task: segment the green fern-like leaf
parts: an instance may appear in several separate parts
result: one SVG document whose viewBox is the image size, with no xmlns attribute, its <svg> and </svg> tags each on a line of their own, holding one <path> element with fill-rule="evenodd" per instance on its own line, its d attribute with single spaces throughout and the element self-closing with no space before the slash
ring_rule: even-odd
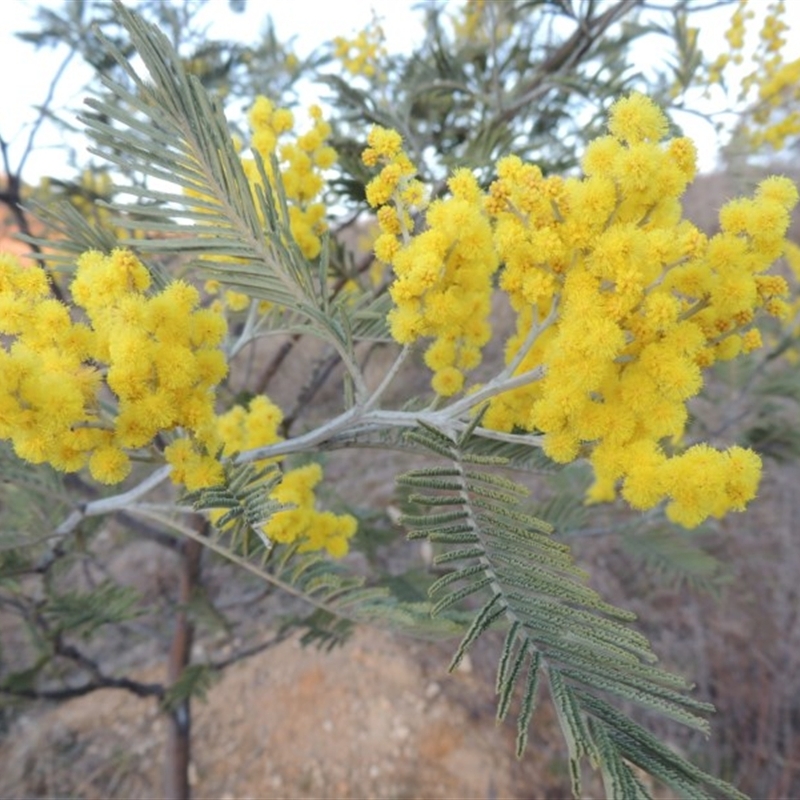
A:
<svg viewBox="0 0 800 800">
<path fill-rule="evenodd" d="M 52 235 L 45 237 L 19 234 L 19 238 L 28 243 L 47 249 L 46 261 L 52 266 L 68 270 L 74 268 L 75 261 L 80 254 L 88 250 L 96 250 L 107 252 L 117 246 L 116 235 L 111 231 L 100 226 L 96 220 L 90 221 L 69 202 L 63 201 L 49 204 L 31 203 L 30 212 L 47 226 Z"/>
<path fill-rule="evenodd" d="M 399 631 L 434 638 L 452 637 L 463 631 L 463 614 L 455 613 L 432 617 L 430 602 L 404 601 L 393 595 L 387 585 L 369 586 L 363 577 L 350 574 L 345 566 L 320 552 L 303 552 L 303 542 L 276 545 L 263 534 L 263 526 L 273 514 L 285 508 L 268 496 L 280 478 L 280 471 L 273 464 L 259 470 L 250 464 L 235 464 L 233 459 L 225 463 L 223 483 L 187 495 L 185 499 L 198 511 L 223 512 L 208 535 L 202 535 L 168 518 L 158 517 L 159 521 L 198 541 L 255 575 L 312 606 L 311 614 L 293 617 L 285 623 L 305 630 L 303 642 L 330 647 L 345 641 L 355 622 L 383 625 Z"/>
<path fill-rule="evenodd" d="M 167 711 L 173 711 L 192 697 L 204 700 L 216 677 L 215 671 L 207 665 L 201 664 L 190 664 L 185 667 L 178 678 L 166 691 L 162 700 L 162 707 Z"/>
<path fill-rule="evenodd" d="M 90 110 L 80 118 L 96 145 L 90 150 L 112 164 L 175 188 L 171 191 L 138 186 L 119 187 L 132 201 L 111 203 L 115 224 L 133 231 L 148 231 L 156 235 L 144 239 L 137 235 L 120 242 L 144 254 L 196 254 L 195 267 L 228 286 L 296 313 L 305 320 L 305 330 L 332 342 L 343 355 L 352 351 L 347 306 L 327 303 L 327 287 L 319 283 L 317 271 L 303 256 L 291 235 L 288 210 L 277 164 L 270 165 L 274 180 L 267 179 L 265 166 L 255 152 L 254 156 L 263 184 L 253 189 L 245 174 L 220 106 L 210 97 L 198 79 L 189 74 L 166 36 L 118 1 L 114 10 L 127 32 L 150 78 L 142 78 L 115 44 L 100 37 L 108 53 L 122 68 L 128 85 L 107 77 L 103 81 L 108 96 L 87 99 Z M 371 331 L 376 327 L 365 319 L 363 324 Z"/>
<path fill-rule="evenodd" d="M 251 464 L 234 465 L 232 461 L 227 461 L 224 468 L 225 479 L 222 484 L 187 494 L 184 501 L 193 505 L 196 511 L 206 511 L 223 512 L 214 522 L 213 540 L 223 542 L 226 549 L 246 557 L 258 551 L 265 557 L 269 555 L 272 545 L 263 532 L 262 527 L 272 515 L 284 507 L 269 495 L 280 481 L 281 472 L 274 464 L 260 470 Z"/>
<path fill-rule="evenodd" d="M 87 639 L 100 627 L 107 624 L 115 624 L 132 619 L 140 613 L 137 604 L 139 597 L 137 592 L 129 587 L 118 586 L 109 582 L 100 585 L 90 592 L 67 592 L 49 597 L 42 610 L 44 615 L 48 620 L 52 630 L 79 633 Z"/>
<path fill-rule="evenodd" d="M 719 585 L 725 578 L 720 562 L 695 542 L 695 537 L 702 535 L 702 529 L 688 532 L 663 523 L 624 535 L 621 540 L 622 547 L 655 574 L 671 584 L 678 585 L 685 584 L 696 590 L 711 589 Z"/>
<path fill-rule="evenodd" d="M 400 483 L 418 491 L 411 499 L 432 509 L 430 514 L 407 515 L 404 520 L 412 535 L 444 543 L 436 564 L 452 564 L 454 569 L 432 584 L 431 593 L 436 599 L 433 611 L 454 607 L 467 597 L 484 597 L 452 659 L 453 669 L 478 638 L 492 628 L 507 630 L 497 673 L 498 718 L 506 718 L 516 689 L 522 694 L 518 718 L 518 754 L 524 750 L 539 688 L 540 674 L 544 672 L 569 752 L 573 791 L 580 796 L 580 765 L 584 758 L 599 769 L 610 798 L 649 797 L 631 767 L 638 767 L 687 797 L 706 797 L 705 786 L 731 797 L 741 797 L 733 787 L 706 774 L 672 752 L 604 698 L 643 706 L 704 732 L 709 728 L 704 716 L 714 708 L 687 695 L 684 680 L 653 665 L 656 659 L 646 639 L 628 625 L 634 615 L 604 602 L 585 582 L 585 574 L 575 566 L 569 547 L 552 539 L 552 528 L 544 521 L 517 509 L 524 489 L 502 477 L 473 468 L 468 442 L 478 421 L 458 441 L 426 425 L 410 434 L 413 439 L 448 461 L 443 466 L 417 470 L 400 477 Z M 455 526 L 459 540 L 447 540 Z"/>
</svg>

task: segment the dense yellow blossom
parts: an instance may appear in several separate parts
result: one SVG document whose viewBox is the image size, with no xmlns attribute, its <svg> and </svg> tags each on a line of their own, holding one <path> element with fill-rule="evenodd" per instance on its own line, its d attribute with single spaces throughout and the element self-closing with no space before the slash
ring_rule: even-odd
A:
<svg viewBox="0 0 800 800">
<path fill-rule="evenodd" d="M 288 109 L 276 108 L 268 98 L 259 95 L 250 111 L 249 120 L 252 131 L 252 147 L 261 157 L 268 179 L 273 181 L 271 160 L 274 156 L 278 161 L 281 179 L 287 200 L 291 233 L 306 258 L 315 258 L 321 250 L 321 236 L 327 228 L 325 220 L 325 207 L 318 199 L 324 185 L 321 171 L 332 166 L 336 159 L 336 153 L 327 143 L 331 133 L 330 125 L 323 119 L 321 109 L 313 105 L 309 111 L 312 122 L 312 129 L 301 135 L 294 134 L 294 117 Z M 254 159 L 242 159 L 245 173 L 254 189 L 261 184 L 262 178 Z"/>
<path fill-rule="evenodd" d="M 229 456 L 234 453 L 267 445 L 280 441 L 279 428 L 283 419 L 282 411 L 265 396 L 258 396 L 249 401 L 248 409 L 238 404 L 216 418 L 216 430 L 218 438 L 223 447 L 223 455 Z"/>
<path fill-rule="evenodd" d="M 38 266 L 23 266 L 9 257 L 0 258 L 0 306 L 4 311 L 0 329 L 7 337 L 7 346 L 0 350 L 0 405 L 3 409 L 0 437 L 10 439 L 19 457 L 71 472 L 88 466 L 92 476 L 104 483 L 118 483 L 131 471 L 128 451 L 148 447 L 158 434 L 178 428 L 204 442 L 214 417 L 215 387 L 227 373 L 227 364 L 219 348 L 226 333 L 224 319 L 210 311 L 198 308 L 199 296 L 195 288 L 181 281 L 174 281 L 161 292 L 148 295 L 150 274 L 131 252 L 117 248 L 109 256 L 92 250 L 80 256 L 70 289 L 73 303 L 85 316 L 86 322 L 73 322 L 67 307 L 45 295 L 46 277 Z M 186 466 L 187 486 L 214 482 L 207 462 Z"/>
<path fill-rule="evenodd" d="M 361 31 L 351 40 L 340 36 L 333 39 L 334 57 L 340 60 L 345 70 L 353 76 L 361 76 L 383 80 L 385 76 L 382 67 L 382 63 L 387 54 L 384 44 L 385 37 L 381 26 L 375 22 Z"/>
<path fill-rule="evenodd" d="M 356 533 L 356 519 L 349 515 L 336 515 L 331 512 L 320 512 L 315 507 L 314 488 L 322 478 L 322 469 L 317 463 L 287 471 L 273 493 L 273 498 L 292 507 L 273 515 L 264 527 L 265 534 L 273 541 L 284 543 L 299 541 L 301 553 L 325 548 L 333 557 L 341 557 L 347 553 L 349 539 Z"/>
<path fill-rule="evenodd" d="M 317 510 L 313 490 L 322 478 L 322 470 L 316 463 L 284 472 L 281 481 L 272 494 L 272 499 L 289 507 L 274 514 L 263 527 L 264 534 L 272 541 L 286 544 L 299 542 L 301 552 L 324 549 L 335 557 L 343 556 L 348 550 L 348 541 L 356 533 L 356 519 L 349 515 L 336 515 L 331 512 Z M 247 409 L 242 406 L 236 406 L 216 419 L 216 433 L 226 455 L 275 443 L 281 439 L 278 431 L 283 418 L 281 410 L 265 396 L 252 398 Z M 222 516 L 222 512 L 213 512 L 211 520 L 216 521 Z M 262 460 L 257 466 L 270 463 Z"/>
<path fill-rule="evenodd" d="M 708 67 L 707 78 L 709 83 L 725 84 L 727 68 L 731 64 L 743 64 L 745 53 L 752 48 L 750 60 L 753 68 L 741 79 L 738 101 L 747 100 L 750 106 L 745 113 L 744 135 L 754 147 L 765 145 L 778 151 L 800 138 L 800 57 L 786 61 L 784 51 L 788 41 L 789 26 L 786 21 L 786 3 L 782 0 L 776 0 L 765 5 L 765 13 L 757 41 L 753 46 L 748 45 L 748 22 L 755 18 L 753 0 L 739 0 L 725 35 L 728 45 L 728 51 L 719 55 Z"/>
<path fill-rule="evenodd" d="M 739 508 L 756 493 L 758 469 L 750 462 L 747 481 L 727 496 L 721 489 L 687 495 L 677 489 L 696 472 L 696 456 L 665 454 L 660 442 L 680 438 L 686 423 L 685 403 L 702 388 L 702 368 L 757 347 L 761 339 L 750 325 L 758 309 L 777 314 L 786 285 L 762 275 L 782 249 L 790 209 L 798 199 L 791 182 L 776 177 L 764 182 L 752 200 L 734 201 L 721 211 L 722 232 L 710 241 L 681 217 L 679 199 L 694 174 L 693 147 L 683 139 L 660 145 L 668 123 L 656 106 L 641 95 L 630 95 L 612 107 L 609 127 L 613 135 L 589 146 L 585 163 L 587 177 L 550 188 L 546 195 L 555 197 L 551 207 L 522 199 L 537 182 L 542 194 L 544 180 L 534 169 L 516 160 L 498 169 L 500 186 L 490 188 L 489 197 L 505 199 L 494 203 L 496 239 L 505 267 L 500 280 L 519 313 L 518 334 L 509 344 L 509 359 L 515 355 L 532 325 L 556 311 L 555 321 L 524 357 L 518 371 L 545 367 L 543 379 L 492 403 L 485 423 L 507 430 L 517 427 L 545 433 L 545 451 L 558 461 L 568 461 L 585 451 L 595 470 L 596 482 L 589 496 L 597 500 L 612 500 L 620 483 L 623 494 L 635 507 L 649 508 L 668 497 L 668 515 L 685 525 L 696 525 L 706 517 Z M 712 451 L 723 488 L 740 458 Z"/>
<path fill-rule="evenodd" d="M 323 118 L 321 109 L 316 104 L 310 107 L 311 128 L 303 134 L 295 134 L 295 117 L 290 110 L 276 107 L 267 97 L 257 96 L 247 116 L 252 130 L 251 147 L 260 156 L 266 180 L 274 186 L 277 179 L 273 172 L 272 159 L 277 160 L 280 180 L 286 197 L 291 236 L 305 257 L 314 259 L 321 251 L 321 237 L 327 229 L 325 217 L 326 207 L 319 199 L 325 184 L 321 173 L 336 163 L 337 153 L 328 143 L 332 128 Z M 255 159 L 241 157 L 241 163 L 255 197 L 263 181 L 262 173 Z M 245 294 L 227 291 L 224 295 L 225 305 L 231 310 L 243 310 L 251 300 Z M 202 193 L 186 190 L 188 195 L 207 202 L 213 200 Z M 237 153 L 242 145 L 235 139 Z"/>
<path fill-rule="evenodd" d="M 88 322 L 73 322 L 68 307 L 51 298 L 45 272 L 37 266 L 22 266 L 15 257 L 0 254 L 0 333 L 5 339 L 0 351 L 0 439 L 10 439 L 19 458 L 35 463 L 48 463 L 61 471 L 74 472 L 87 466 L 94 479 L 111 485 L 125 479 L 131 471 L 131 453 L 153 447 L 156 436 L 180 434 L 164 447 L 163 457 L 172 468 L 170 479 L 192 491 L 220 484 L 225 478 L 219 456 L 279 442 L 280 409 L 264 396 L 252 399 L 247 409 L 237 406 L 219 416 L 215 415 L 216 387 L 227 373 L 227 362 L 220 347 L 228 331 L 221 313 L 199 307 L 199 292 L 187 282 L 173 281 L 159 293 L 148 294 L 150 274 L 131 252 L 119 249 L 107 255 L 92 250 L 80 256 L 71 286 L 72 301 Z M 273 497 L 289 507 L 275 515 L 265 528 L 266 535 L 278 542 L 299 542 L 302 550 L 325 549 L 334 556 L 344 555 L 357 524 L 352 517 L 316 510 L 313 489 L 321 478 L 321 470 L 316 465 L 286 472 Z"/>
<path fill-rule="evenodd" d="M 420 232 L 409 231 L 402 187 L 414 175 L 396 133 L 375 128 L 363 157 L 366 165 L 384 165 L 367 198 L 377 207 L 382 233 L 375 250 L 391 262 L 396 277 L 390 289 L 396 307 L 390 317 L 392 334 L 401 344 L 432 337 L 424 361 L 434 372 L 433 389 L 445 397 L 465 388 L 464 373 L 476 365 L 490 333 L 487 320 L 495 270 L 517 316 L 516 331 L 506 344 L 506 360 L 518 375 L 530 373 L 531 381 L 492 398 L 483 424 L 503 431 L 522 430 L 542 433 L 545 452 L 560 463 L 587 456 L 597 478 L 588 495 L 591 500 L 612 500 L 620 492 L 635 508 L 648 509 L 666 500 L 668 516 L 686 526 L 741 508 L 755 495 L 761 463 L 753 453 L 735 448 L 724 453 L 705 448 L 676 451 L 688 419 L 686 404 L 703 386 L 703 369 L 759 347 L 762 339 L 753 324 L 759 311 L 784 319 L 790 312 L 784 279 L 764 273 L 786 248 L 785 234 L 798 191 L 787 178 L 765 179 L 752 198 L 729 201 L 720 212 L 721 232 L 710 239 L 682 217 L 680 198 L 696 172 L 694 143 L 684 138 L 662 141 L 668 130 L 667 118 L 648 98 L 635 93 L 618 101 L 610 111 L 609 134 L 589 144 L 583 160 L 583 178 L 545 177 L 538 167 L 511 155 L 497 162 L 497 179 L 483 192 L 468 171 L 458 170 L 449 181 L 450 196 L 431 204 Z M 700 476 L 713 467 L 715 481 Z"/>
<path fill-rule="evenodd" d="M 451 197 L 434 201 L 424 214 L 428 230 L 410 237 L 410 189 L 415 193 L 415 170 L 402 149 L 402 143 L 398 133 L 376 127 L 370 132 L 363 158 L 367 165 L 385 164 L 380 173 L 367 187 L 367 199 L 378 211 L 378 222 L 382 232 L 375 244 L 376 255 L 392 264 L 396 278 L 389 289 L 396 306 L 389 318 L 392 334 L 399 342 L 408 343 L 423 336 L 435 338 L 425 355 L 426 364 L 434 371 L 433 388 L 441 396 L 450 396 L 461 390 L 464 383 L 464 372 L 474 368 L 480 361 L 480 349 L 491 337 L 489 318 L 492 277 L 499 264 L 493 245 L 489 217 L 481 207 L 482 197 L 476 178 L 466 169 L 457 170 L 448 181 Z"/>
</svg>

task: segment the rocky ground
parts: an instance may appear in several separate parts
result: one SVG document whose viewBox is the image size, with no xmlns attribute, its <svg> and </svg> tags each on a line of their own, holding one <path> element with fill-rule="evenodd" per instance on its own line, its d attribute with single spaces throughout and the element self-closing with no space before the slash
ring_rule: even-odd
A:
<svg viewBox="0 0 800 800">
<path fill-rule="evenodd" d="M 565 797 L 569 794 L 559 741 L 549 707 L 540 713 L 527 759 L 515 760 L 513 725 L 495 726 L 491 686 L 472 659 L 452 677 L 443 673 L 449 650 L 442 645 L 418 642 L 375 631 L 361 631 L 349 644 L 326 655 L 300 647 L 294 639 L 228 669 L 203 703 L 195 703 L 194 753 L 190 774 L 195 798 L 436 798 Z M 154 702 L 109 690 L 20 717 L 0 749 L 0 797 L 158 798 L 161 784 L 164 725 Z M 156 678 L 159 668 L 154 665 L 139 677 Z"/>
</svg>

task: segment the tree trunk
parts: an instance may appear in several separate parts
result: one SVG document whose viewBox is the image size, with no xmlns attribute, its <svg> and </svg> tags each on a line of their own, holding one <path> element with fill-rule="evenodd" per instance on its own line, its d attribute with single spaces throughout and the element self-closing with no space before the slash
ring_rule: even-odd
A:
<svg viewBox="0 0 800 800">
<path fill-rule="evenodd" d="M 179 610 L 176 617 L 175 628 L 170 648 L 167 672 L 167 687 L 171 687 L 180 677 L 184 669 L 190 663 L 194 629 L 187 610 L 195 588 L 200 581 L 202 545 L 194 540 L 186 539 L 181 546 L 182 560 L 180 582 Z M 191 794 L 189 779 L 189 769 L 191 753 L 191 719 L 190 698 L 186 699 L 166 712 L 168 730 L 165 757 L 164 796 L 166 800 L 190 800 Z M 198 516 L 195 528 L 202 530 L 207 522 Z"/>
</svg>

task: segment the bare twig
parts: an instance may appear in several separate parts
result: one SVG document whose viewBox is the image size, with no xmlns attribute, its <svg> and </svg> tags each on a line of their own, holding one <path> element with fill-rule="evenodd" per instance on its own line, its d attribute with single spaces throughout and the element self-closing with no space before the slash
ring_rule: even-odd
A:
<svg viewBox="0 0 800 800">
<path fill-rule="evenodd" d="M 76 663 L 79 667 L 91 675 L 91 680 L 78 686 L 49 689 L 36 689 L 0 687 L 0 693 L 10 696 L 29 699 L 62 700 L 83 696 L 102 689 L 123 689 L 139 697 L 149 697 L 162 698 L 165 690 L 163 684 L 144 683 L 125 677 L 118 678 L 106 674 L 98 664 L 72 645 L 65 643 L 59 634 L 53 641 L 54 651 L 56 655 Z"/>
<path fill-rule="evenodd" d="M 233 664 L 259 654 L 281 643 L 291 637 L 292 633 L 289 628 L 276 634 L 272 637 L 258 644 L 232 654 L 230 657 L 216 661 L 210 662 L 209 666 L 216 670 L 221 670 Z"/>
<path fill-rule="evenodd" d="M 581 19 L 575 31 L 567 40 L 536 68 L 532 77 L 516 90 L 517 98 L 498 115 L 497 122 L 507 122 L 513 119 L 519 111 L 545 92 L 549 90 L 552 76 L 566 73 L 580 61 L 609 27 L 636 7 L 641 5 L 641 0 L 621 0 L 594 19 Z"/>
<path fill-rule="evenodd" d="M 78 51 L 74 48 L 70 48 L 69 52 L 58 68 L 50 84 L 45 100 L 39 108 L 39 115 L 32 127 L 24 150 L 22 155 L 16 172 L 18 176 L 21 175 L 28 157 L 33 150 L 35 138 L 48 112 L 50 104 L 54 96 L 56 87 L 70 62 Z"/>
</svg>

